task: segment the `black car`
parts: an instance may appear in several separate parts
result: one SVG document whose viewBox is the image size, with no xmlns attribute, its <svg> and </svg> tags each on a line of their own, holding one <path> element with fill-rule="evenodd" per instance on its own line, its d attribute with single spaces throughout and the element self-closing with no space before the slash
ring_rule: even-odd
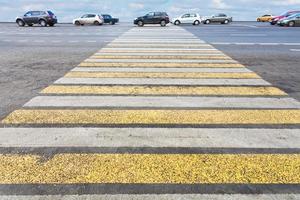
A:
<svg viewBox="0 0 300 200">
<path fill-rule="evenodd" d="M 29 11 L 23 16 L 21 16 L 16 18 L 16 23 L 20 26 L 24 26 L 26 25 L 31 26 L 34 24 L 38 24 L 41 26 L 48 26 L 46 25 L 53 26 L 57 23 L 57 18 L 52 11 Z"/>
<path fill-rule="evenodd" d="M 104 18 L 104 23 L 107 23 L 113 25 L 119 22 L 119 19 L 118 18 L 114 18 L 110 15 L 106 14 L 102 14 L 103 20 Z"/>
<path fill-rule="evenodd" d="M 134 24 L 140 26 L 144 26 L 144 24 L 160 24 L 161 26 L 165 26 L 169 23 L 170 23 L 169 17 L 167 13 L 165 12 L 151 12 L 146 15 L 141 17 L 139 17 L 134 20 Z"/>
</svg>

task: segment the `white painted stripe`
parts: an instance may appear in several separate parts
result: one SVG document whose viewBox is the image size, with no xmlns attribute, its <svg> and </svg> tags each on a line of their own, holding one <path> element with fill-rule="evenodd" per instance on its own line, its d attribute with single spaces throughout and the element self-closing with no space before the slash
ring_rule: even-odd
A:
<svg viewBox="0 0 300 200">
<path fill-rule="evenodd" d="M 34 98 L 24 105 L 24 107 L 82 107 L 86 108 L 91 107 L 145 107 L 158 108 L 162 107 L 173 108 L 253 108 L 257 109 L 261 108 L 265 108 L 273 109 L 271 108 L 282 109 L 300 109 L 300 103 L 294 99 L 290 98 L 265 98 L 259 97 L 255 98 L 237 97 L 167 97 L 145 97 L 139 96 L 135 97 L 119 96 L 39 96 Z"/>
<path fill-rule="evenodd" d="M 77 67 L 72 70 L 72 71 L 85 72 L 202 72 L 221 73 L 245 73 L 252 72 L 252 71 L 246 68 L 121 68 L 97 67 Z"/>
<path fill-rule="evenodd" d="M 290 51 L 295 52 L 300 52 L 300 49 L 290 49 Z"/>
<path fill-rule="evenodd" d="M 135 53 L 137 52 L 129 53 L 109 53 L 101 52 L 93 54 L 95 55 L 110 55 L 114 56 L 135 55 L 139 55 L 150 56 L 154 55 L 163 56 L 169 56 L 167 55 L 174 56 L 180 56 L 184 55 L 191 56 L 226 56 L 226 55 L 220 52 L 216 51 L 217 52 L 209 53 L 189 53 L 185 52 L 181 53 L 150 53 L 152 52 L 146 53 Z"/>
<path fill-rule="evenodd" d="M 299 129 L 241 129 L 227 128 L 229 129 L 187 128 L 183 129 L 177 128 L 168 129 L 160 128 L 150 129 L 152 128 L 0 128 L 0 147 L 88 147 L 191 147 L 214 148 L 274 148 L 278 149 L 283 148 L 299 148 L 300 138 Z"/>
<path fill-rule="evenodd" d="M 170 79 L 164 78 L 166 79 L 143 78 L 61 78 L 54 83 L 57 84 L 74 84 L 91 85 L 95 84 L 104 85 L 156 85 L 237 85 L 241 86 L 243 85 L 248 86 L 246 85 L 263 86 L 270 86 L 271 84 L 261 79 Z"/>
<path fill-rule="evenodd" d="M 124 51 L 128 51 L 133 50 L 138 51 L 140 50 L 147 51 L 145 50 L 150 51 L 180 51 L 184 52 L 185 51 L 215 51 L 222 52 L 212 47 L 210 48 L 189 48 L 191 49 L 185 48 L 137 48 L 139 47 L 133 48 L 117 48 L 109 47 L 105 47 L 98 51 L 101 52 L 101 50 L 116 50 L 120 51 L 120 50 Z"/>
<path fill-rule="evenodd" d="M 206 44 L 202 41 L 194 40 L 193 41 L 185 40 L 153 40 L 130 40 L 132 41 L 124 40 L 114 40 L 111 44 L 143 44 L 162 44 L 160 43 L 167 44 Z"/>
<path fill-rule="evenodd" d="M 300 43 L 282 43 L 282 45 L 293 46 L 300 46 Z"/>
<path fill-rule="evenodd" d="M 253 43 L 233 43 L 236 45 L 256 45 Z"/>
<path fill-rule="evenodd" d="M 268 35 L 266 34 L 231 34 L 229 35 L 234 36 L 249 37 L 264 37 Z"/>
<path fill-rule="evenodd" d="M 215 60 L 209 59 L 205 60 L 203 59 L 196 60 L 198 59 L 190 60 L 181 60 L 173 59 L 175 60 L 165 59 L 87 59 L 83 62 L 101 63 L 121 63 L 119 62 L 126 63 L 237 63 L 237 61 L 233 60 Z"/>
</svg>

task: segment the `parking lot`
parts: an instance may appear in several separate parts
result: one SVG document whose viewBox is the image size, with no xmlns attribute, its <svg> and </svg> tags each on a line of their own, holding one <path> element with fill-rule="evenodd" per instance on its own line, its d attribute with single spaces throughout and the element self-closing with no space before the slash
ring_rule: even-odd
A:
<svg viewBox="0 0 300 200">
<path fill-rule="evenodd" d="M 299 199 L 299 177 L 300 155 L 299 147 L 300 109 L 300 72 L 299 63 L 300 47 L 299 28 L 285 28 L 257 22 L 235 22 L 229 25 L 169 26 L 165 27 L 155 26 L 135 27 L 129 23 L 114 25 L 77 27 L 67 24 L 59 24 L 54 28 L 26 27 L 21 28 L 13 24 L 0 24 L 0 82 L 0 109 L 0 163 L 0 198 L 15 199 L 142 199 Z"/>
</svg>

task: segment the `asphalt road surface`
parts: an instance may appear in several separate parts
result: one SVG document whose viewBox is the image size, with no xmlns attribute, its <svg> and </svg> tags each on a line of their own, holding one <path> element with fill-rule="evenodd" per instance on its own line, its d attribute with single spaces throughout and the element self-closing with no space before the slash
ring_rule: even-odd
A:
<svg viewBox="0 0 300 200">
<path fill-rule="evenodd" d="M 234 23 L 230 25 L 172 26 L 163 27 L 151 26 L 140 28 L 130 25 L 73 27 L 69 25 L 60 25 L 54 28 L 20 28 L 2 23 L 0 32 L 1 56 L 1 90 L 0 155 L 0 199 L 229 199 L 299 199 L 300 183 L 300 119 L 298 49 L 300 49 L 299 28 L 284 28 L 255 23 Z"/>
</svg>

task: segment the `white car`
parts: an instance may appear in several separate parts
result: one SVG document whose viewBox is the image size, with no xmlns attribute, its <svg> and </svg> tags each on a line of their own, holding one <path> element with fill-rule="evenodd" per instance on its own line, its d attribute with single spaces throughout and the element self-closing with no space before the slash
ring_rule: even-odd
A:
<svg viewBox="0 0 300 200">
<path fill-rule="evenodd" d="M 200 15 L 196 13 L 188 13 L 190 14 L 185 14 L 179 17 L 173 19 L 172 22 L 175 25 L 186 24 L 190 24 L 197 25 L 201 24 L 201 20 L 202 22 Z"/>
<path fill-rule="evenodd" d="M 99 25 L 103 25 L 104 21 L 103 17 L 101 15 L 95 14 L 86 14 L 81 17 L 73 20 L 73 24 L 78 26 L 88 24 Z"/>
</svg>

